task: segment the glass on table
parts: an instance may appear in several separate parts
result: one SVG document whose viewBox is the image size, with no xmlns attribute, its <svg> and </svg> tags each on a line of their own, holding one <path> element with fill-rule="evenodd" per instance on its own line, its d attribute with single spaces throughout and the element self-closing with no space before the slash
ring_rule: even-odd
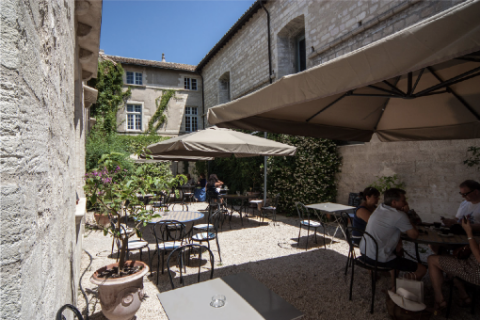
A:
<svg viewBox="0 0 480 320">
<path fill-rule="evenodd" d="M 237 196 L 240 196 L 241 192 L 240 191 L 236 191 Z"/>
<path fill-rule="evenodd" d="M 212 300 L 210 304 L 212 307 L 217 308 L 223 307 L 225 305 L 226 299 L 225 295 L 221 294 L 217 294 L 217 295 L 212 296 Z"/>
</svg>

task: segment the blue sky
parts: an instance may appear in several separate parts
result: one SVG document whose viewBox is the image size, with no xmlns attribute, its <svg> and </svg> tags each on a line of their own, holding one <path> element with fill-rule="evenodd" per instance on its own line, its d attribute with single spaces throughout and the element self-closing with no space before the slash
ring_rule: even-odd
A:
<svg viewBox="0 0 480 320">
<path fill-rule="evenodd" d="M 161 60 L 162 53 L 165 53 L 166 61 L 196 65 L 221 38 L 251 5 L 255 0 L 229 0 L 217 1 L 183 0 L 171 1 L 153 0 L 147 1 L 103 0 L 103 11 L 100 48 L 104 50 L 106 54 L 150 60 Z"/>
</svg>

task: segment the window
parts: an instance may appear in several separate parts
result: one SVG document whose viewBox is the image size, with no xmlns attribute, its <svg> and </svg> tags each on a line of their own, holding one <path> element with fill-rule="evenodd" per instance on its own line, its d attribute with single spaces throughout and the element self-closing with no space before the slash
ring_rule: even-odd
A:
<svg viewBox="0 0 480 320">
<path fill-rule="evenodd" d="M 229 72 L 225 72 L 219 79 L 219 94 L 218 99 L 219 97 L 219 103 L 222 104 L 230 101 L 231 100 L 230 95 L 230 76 Z"/>
<path fill-rule="evenodd" d="M 188 132 L 194 132 L 198 130 L 197 107 L 185 107 L 185 131 Z"/>
<path fill-rule="evenodd" d="M 297 54 L 297 72 L 300 72 L 306 70 L 306 47 L 305 36 L 304 34 L 299 37 L 298 37 L 296 42 Z"/>
<path fill-rule="evenodd" d="M 197 90 L 197 79 L 191 78 L 184 78 L 184 89 L 191 90 Z"/>
<path fill-rule="evenodd" d="M 127 84 L 142 85 L 143 83 L 142 73 L 136 72 L 131 72 L 127 71 L 126 74 L 126 82 Z"/>
<path fill-rule="evenodd" d="M 307 63 L 305 29 L 305 19 L 304 15 L 300 15 L 288 22 L 277 34 L 277 46 L 278 50 L 277 59 L 277 67 L 276 78 L 278 79 L 284 76 L 305 70 Z"/>
<path fill-rule="evenodd" d="M 127 130 L 132 130 L 141 131 L 142 129 L 142 105 L 131 104 L 127 104 Z"/>
</svg>

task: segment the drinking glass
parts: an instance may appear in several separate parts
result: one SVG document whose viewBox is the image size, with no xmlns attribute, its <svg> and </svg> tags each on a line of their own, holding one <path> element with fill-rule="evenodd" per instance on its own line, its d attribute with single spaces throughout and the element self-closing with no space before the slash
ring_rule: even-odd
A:
<svg viewBox="0 0 480 320">
<path fill-rule="evenodd" d="M 219 294 L 212 296 L 212 301 L 210 304 L 212 307 L 217 308 L 223 307 L 225 305 L 226 299 L 225 295 Z"/>
<path fill-rule="evenodd" d="M 241 193 L 240 191 L 236 191 L 236 193 L 239 197 Z"/>
</svg>

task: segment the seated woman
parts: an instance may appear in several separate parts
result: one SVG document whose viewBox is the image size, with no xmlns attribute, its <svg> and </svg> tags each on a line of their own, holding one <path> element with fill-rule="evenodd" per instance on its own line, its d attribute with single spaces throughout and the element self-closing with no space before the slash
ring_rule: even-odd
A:
<svg viewBox="0 0 480 320">
<path fill-rule="evenodd" d="M 353 228 L 362 230 L 362 234 L 356 230 L 353 230 L 352 235 L 352 240 L 357 246 L 361 239 L 363 231 L 365 231 L 366 226 L 369 219 L 371 215 L 376 208 L 379 200 L 380 192 L 376 188 L 368 187 L 364 189 L 364 191 L 359 193 L 359 195 L 362 199 L 361 205 L 357 207 L 355 211 L 354 216 L 352 223 Z"/>
<path fill-rule="evenodd" d="M 448 255 L 432 255 L 428 257 L 428 263 L 430 276 L 435 296 L 435 310 L 444 309 L 447 305 L 442 294 L 443 272 L 444 272 L 448 275 L 455 276 L 475 285 L 480 285 L 480 246 L 476 242 L 473 236 L 472 228 L 470 222 L 466 219 L 462 221 L 462 226 L 466 233 L 469 243 L 469 247 L 472 252 L 468 258 L 461 260 L 454 256 Z M 461 300 L 461 305 L 466 306 L 470 305 L 472 302 L 461 282 L 455 281 L 456 286 L 459 290 L 459 296 Z"/>
<path fill-rule="evenodd" d="M 219 193 L 216 188 L 220 188 L 224 183 L 218 179 L 217 175 L 215 174 L 211 174 L 208 181 L 206 185 L 206 189 L 207 195 L 214 195 L 218 200 Z"/>
<path fill-rule="evenodd" d="M 205 189 L 207 182 L 204 174 L 200 174 L 200 178 L 197 182 L 195 191 L 194 195 L 197 200 L 200 201 L 205 201 L 206 199 L 206 191 Z"/>
</svg>

